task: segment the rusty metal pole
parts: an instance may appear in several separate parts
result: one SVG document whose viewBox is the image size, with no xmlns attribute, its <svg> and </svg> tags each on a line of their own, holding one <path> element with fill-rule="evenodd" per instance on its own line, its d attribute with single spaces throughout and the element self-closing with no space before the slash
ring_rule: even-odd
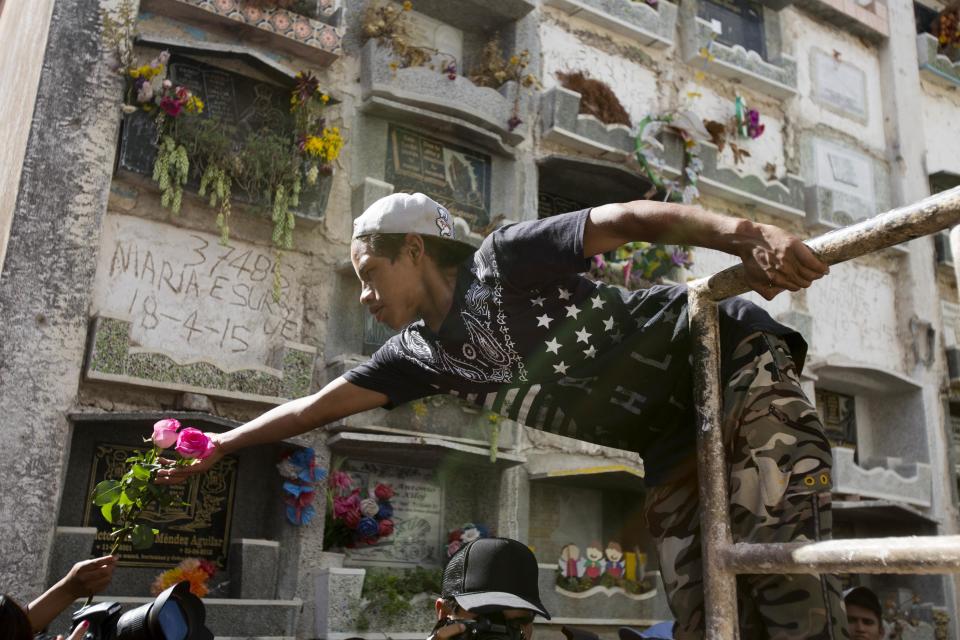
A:
<svg viewBox="0 0 960 640">
<path fill-rule="evenodd" d="M 727 467 L 721 428 L 722 406 L 720 375 L 719 315 L 717 303 L 709 299 L 709 288 L 702 284 L 691 286 L 688 293 L 689 316 L 694 367 L 694 404 L 697 409 L 697 445 L 704 596 L 705 602 L 705 627 L 707 640 L 736 640 L 739 636 L 736 596 L 736 575 L 727 568 L 720 554 L 733 544 L 729 514 L 729 496 Z"/>
<path fill-rule="evenodd" d="M 706 635 L 707 640 L 736 640 L 739 634 L 736 598 L 736 575 L 764 567 L 769 570 L 756 572 L 796 572 L 804 561 L 806 572 L 856 569 L 874 572 L 890 555 L 886 546 L 864 546 L 864 541 L 835 541 L 827 548 L 815 546 L 824 543 L 789 545 L 733 545 L 729 517 L 729 495 L 726 459 L 721 431 L 722 399 L 720 388 L 718 301 L 748 291 L 743 266 L 737 266 L 689 284 L 689 311 L 694 369 L 694 398 L 698 413 L 698 464 L 703 555 Z M 808 244 L 825 263 L 834 264 L 926 235 L 960 223 L 960 186 L 907 206 L 901 207 L 811 240 Z M 925 557 L 914 539 L 913 545 L 899 550 L 897 566 L 918 571 L 927 570 L 954 571 L 959 569 L 960 540 L 942 540 L 933 557 Z M 924 544 L 934 539 L 924 538 Z"/>
</svg>

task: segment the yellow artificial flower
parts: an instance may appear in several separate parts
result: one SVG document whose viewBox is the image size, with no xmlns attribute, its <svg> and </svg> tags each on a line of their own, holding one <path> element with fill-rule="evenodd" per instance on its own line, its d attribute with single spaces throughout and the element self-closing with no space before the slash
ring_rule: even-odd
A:
<svg viewBox="0 0 960 640">
<path fill-rule="evenodd" d="M 320 98 L 322 103 L 325 105 L 329 102 L 330 98 L 329 94 L 323 93 Z"/>
<path fill-rule="evenodd" d="M 514 66 L 518 65 L 520 61 L 520 58 L 516 55 L 512 55 L 508 63 Z"/>
<path fill-rule="evenodd" d="M 413 6 L 411 0 L 405 0 L 402 5 L 404 11 L 411 11 Z"/>
<path fill-rule="evenodd" d="M 199 114 L 203 112 L 204 104 L 200 98 L 195 95 L 191 95 L 191 97 L 187 101 L 185 105 L 186 110 L 191 113 L 195 113 Z"/>
</svg>

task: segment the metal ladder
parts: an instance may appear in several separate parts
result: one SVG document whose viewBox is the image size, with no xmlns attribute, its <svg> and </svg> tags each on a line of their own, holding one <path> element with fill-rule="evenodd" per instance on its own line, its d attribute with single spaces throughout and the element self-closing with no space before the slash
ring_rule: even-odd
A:
<svg viewBox="0 0 960 640">
<path fill-rule="evenodd" d="M 704 576 L 706 635 L 707 640 L 735 640 L 739 638 L 736 592 L 736 574 L 829 573 L 837 572 L 927 574 L 960 572 L 960 536 L 924 536 L 825 541 L 809 543 L 734 544 L 731 533 L 728 479 L 721 427 L 720 355 L 717 301 L 748 291 L 742 266 L 736 266 L 689 284 L 689 311 L 694 367 L 694 396 L 697 409 L 697 446 Z M 831 265 L 938 231 L 960 223 L 960 186 L 904 207 L 898 208 L 810 240 L 807 244 L 821 260 Z"/>
</svg>

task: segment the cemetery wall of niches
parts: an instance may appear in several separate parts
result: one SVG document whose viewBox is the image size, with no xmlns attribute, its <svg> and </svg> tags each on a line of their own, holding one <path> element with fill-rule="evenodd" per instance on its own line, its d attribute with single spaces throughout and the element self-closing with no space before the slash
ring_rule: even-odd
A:
<svg viewBox="0 0 960 640">
<path fill-rule="evenodd" d="M 921 85 L 923 89 L 921 93 L 922 116 L 921 120 L 924 134 L 926 154 L 926 171 L 929 175 L 942 172 L 960 176 L 960 163 L 956 151 L 957 142 L 960 138 L 960 102 L 958 102 L 956 89 L 948 89 L 922 80 Z"/>
</svg>

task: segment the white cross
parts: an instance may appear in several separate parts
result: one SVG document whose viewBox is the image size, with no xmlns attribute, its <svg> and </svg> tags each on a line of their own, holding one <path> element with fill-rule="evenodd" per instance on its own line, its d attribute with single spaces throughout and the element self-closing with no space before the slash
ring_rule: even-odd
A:
<svg viewBox="0 0 960 640">
<path fill-rule="evenodd" d="M 547 352 L 551 352 L 558 355 L 558 351 L 561 345 L 555 338 L 550 339 L 552 340 L 545 342 L 546 346 Z"/>
<path fill-rule="evenodd" d="M 549 325 L 552 320 L 546 313 L 542 315 L 537 317 L 538 322 L 537 326 L 543 326 L 549 328 Z"/>
<path fill-rule="evenodd" d="M 577 342 L 583 342 L 589 344 L 588 338 L 593 334 L 588 333 L 585 328 L 584 328 L 576 332 L 577 338 Z"/>
<path fill-rule="evenodd" d="M 561 300 L 566 300 L 570 299 L 571 295 L 571 293 L 567 290 L 566 289 L 561 287 L 559 290 L 558 295 Z"/>
<path fill-rule="evenodd" d="M 600 309 L 604 307 L 605 301 L 604 302 L 599 294 L 591 299 L 592 307 L 594 309 Z"/>
<path fill-rule="evenodd" d="M 612 315 L 611 317 L 606 320 L 603 321 L 604 326 L 604 330 L 608 331 L 612 331 L 614 326 L 614 319 Z"/>
<path fill-rule="evenodd" d="M 592 345 L 590 345 L 588 349 L 584 350 L 585 357 L 588 358 L 594 358 L 597 352 L 596 353 L 596 348 Z"/>
<path fill-rule="evenodd" d="M 565 375 L 568 368 L 562 360 L 559 364 L 553 366 L 556 374 Z"/>
<path fill-rule="evenodd" d="M 531 299 L 531 301 L 534 306 L 538 306 L 542 307 L 545 300 L 546 299 L 542 297 L 539 297 Z"/>
<path fill-rule="evenodd" d="M 567 312 L 567 318 L 571 317 L 576 319 L 580 311 L 575 305 L 570 305 L 565 308 Z"/>
</svg>

